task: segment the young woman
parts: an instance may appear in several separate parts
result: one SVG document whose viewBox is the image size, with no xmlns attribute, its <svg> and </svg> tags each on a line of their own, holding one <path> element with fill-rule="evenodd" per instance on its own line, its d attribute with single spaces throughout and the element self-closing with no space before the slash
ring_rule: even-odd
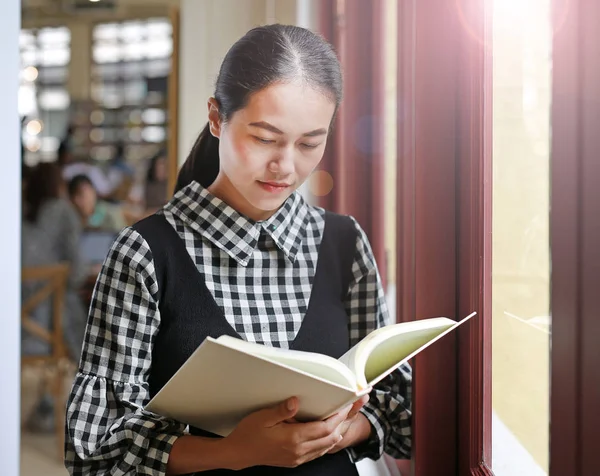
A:
<svg viewBox="0 0 600 476">
<path fill-rule="evenodd" d="M 365 457 L 378 458 L 384 450 L 400 458 L 410 454 L 410 368 L 406 365 L 382 382 L 369 397 L 323 422 L 298 423 L 293 419 L 299 405 L 295 397 L 246 417 L 229 436 L 222 438 L 142 410 L 145 404 L 163 386 L 207 336 L 228 335 L 267 345 L 324 353 L 338 358 L 367 333 L 388 322 L 388 314 L 374 258 L 365 234 L 353 219 L 307 205 L 297 190 L 319 163 L 343 92 L 340 66 L 330 46 L 314 33 L 298 27 L 274 25 L 252 29 L 229 50 L 221 67 L 214 96 L 208 100 L 208 124 L 200 135 L 180 173 L 174 197 L 162 210 L 123 231 L 110 251 L 96 285 L 79 372 L 70 397 L 67 418 L 66 465 L 72 474 L 229 474 L 231 469 L 247 475 L 278 475 L 345 476 L 357 474 L 354 462 Z"/>
</svg>

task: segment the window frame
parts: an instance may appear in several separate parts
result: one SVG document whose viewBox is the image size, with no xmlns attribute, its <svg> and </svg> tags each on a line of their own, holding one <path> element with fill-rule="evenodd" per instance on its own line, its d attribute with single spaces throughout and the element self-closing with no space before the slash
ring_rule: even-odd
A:
<svg viewBox="0 0 600 476">
<path fill-rule="evenodd" d="M 437 345 L 415 359 L 415 386 L 413 474 L 417 476 L 462 475 L 492 475 L 491 392 L 491 275 L 492 157 L 491 0 L 458 0 L 452 3 L 461 18 L 447 14 L 444 25 L 427 12 L 444 7 L 434 0 L 404 1 L 399 11 L 399 99 L 410 104 L 413 121 L 398 122 L 398 251 L 397 310 L 399 320 L 408 320 L 446 312 L 453 304 L 459 317 L 475 309 L 479 316 Z M 600 59 L 594 50 L 600 39 L 595 23 L 600 16 L 600 4 L 581 0 L 553 0 L 553 63 L 551 179 L 551 251 L 552 257 L 551 306 L 552 310 L 550 476 L 595 475 L 600 462 L 597 443 L 600 439 L 600 416 L 596 408 L 600 392 L 597 370 L 600 365 L 600 349 L 596 341 L 600 328 L 597 312 L 600 302 L 597 284 L 600 280 L 600 226 L 596 215 L 600 201 L 600 163 L 595 152 L 600 148 L 600 136 L 597 132 L 598 103 L 594 100 L 600 80 Z M 454 199 L 446 211 L 453 219 L 435 223 L 430 216 L 439 212 L 439 198 L 443 192 Z M 454 166 L 454 179 L 441 180 L 440 169 L 449 170 Z M 427 74 L 445 81 L 420 87 Z M 446 378 L 436 378 L 442 371 L 453 376 L 456 387 Z M 435 114 L 435 108 L 449 108 L 452 114 Z M 433 197 L 428 192 L 435 186 L 445 188 Z M 435 146 L 427 141 L 436 136 Z"/>
<path fill-rule="evenodd" d="M 600 137 L 597 128 L 600 107 L 596 100 L 600 75 L 600 61 L 596 49 L 600 36 L 596 23 L 600 15 L 600 6 L 597 2 L 553 0 L 554 37 L 553 53 L 551 189 L 559 192 L 551 194 L 551 239 L 552 273 L 551 296 L 552 316 L 551 393 L 550 476 L 593 476 L 599 465 L 600 415 L 597 410 L 600 393 L 600 381 L 597 370 L 600 365 L 600 348 L 597 343 L 600 327 L 598 316 L 600 301 L 597 284 L 600 280 L 600 254 L 598 250 L 600 227 L 597 216 L 600 202 L 600 164 L 596 152 L 600 147 Z"/>
<path fill-rule="evenodd" d="M 413 474 L 417 476 L 438 476 L 442 474 L 493 475 L 491 468 L 491 256 L 492 166 L 491 143 L 491 4 L 489 0 L 460 0 L 440 3 L 433 0 L 400 2 L 398 14 L 398 88 L 399 106 L 409 104 L 411 120 L 398 121 L 398 209 L 397 314 L 400 321 L 443 315 L 459 318 L 477 310 L 478 316 L 414 360 Z M 443 15 L 429 15 L 433 9 L 446 9 Z M 445 78 L 441 81 L 427 81 L 426 78 Z M 444 213 L 440 213 L 440 204 L 444 204 Z"/>
</svg>

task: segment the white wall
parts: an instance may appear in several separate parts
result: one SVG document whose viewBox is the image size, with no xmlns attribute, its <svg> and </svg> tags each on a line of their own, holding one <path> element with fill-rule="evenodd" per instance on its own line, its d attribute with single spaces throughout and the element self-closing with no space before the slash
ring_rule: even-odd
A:
<svg viewBox="0 0 600 476">
<path fill-rule="evenodd" d="M 212 96 L 218 71 L 223 58 L 230 47 L 251 28 L 270 22 L 294 23 L 296 16 L 296 0 L 279 0 L 275 2 L 267 0 L 181 0 L 180 11 L 181 16 L 180 31 L 179 112 L 178 157 L 180 165 L 185 160 L 197 136 L 207 121 L 207 99 Z"/>
<path fill-rule="evenodd" d="M 19 64 L 18 36 L 20 27 L 20 0 L 3 0 L 0 18 L 0 63 L 4 69 L 0 79 L 0 143 L 2 145 L 2 173 L 0 173 L 0 215 L 2 219 L 3 230 L 0 236 L 0 325 L 2 330 L 0 334 L 0 418 L 2 429 L 0 439 L 0 471 L 3 476 L 17 476 L 19 472 L 19 446 L 20 340 L 20 198 L 20 173 L 19 122 L 17 104 Z"/>
<path fill-rule="evenodd" d="M 246 0 L 242 2 L 235 0 L 182 0 L 180 10 L 181 14 L 180 33 L 179 112 L 179 164 L 183 163 L 197 136 L 207 121 L 207 100 L 214 92 L 215 82 L 221 62 L 230 46 L 248 30 L 264 22 L 266 15 L 266 5 L 264 0 Z"/>
</svg>

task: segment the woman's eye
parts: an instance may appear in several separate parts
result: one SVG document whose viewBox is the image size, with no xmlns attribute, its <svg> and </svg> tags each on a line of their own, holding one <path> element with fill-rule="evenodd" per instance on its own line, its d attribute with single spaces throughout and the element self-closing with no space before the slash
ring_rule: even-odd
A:
<svg viewBox="0 0 600 476">
<path fill-rule="evenodd" d="M 262 144 L 272 144 L 276 142 L 274 140 L 266 139 L 255 136 L 254 135 L 254 139 L 258 142 Z"/>
<path fill-rule="evenodd" d="M 303 143 L 302 142 L 301 147 L 308 149 L 313 149 L 317 148 L 320 144 L 311 144 Z"/>
</svg>

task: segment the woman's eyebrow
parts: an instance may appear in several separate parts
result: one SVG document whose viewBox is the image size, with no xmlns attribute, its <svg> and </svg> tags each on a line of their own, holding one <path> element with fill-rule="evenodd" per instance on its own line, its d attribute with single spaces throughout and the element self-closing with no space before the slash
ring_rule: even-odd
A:
<svg viewBox="0 0 600 476">
<path fill-rule="evenodd" d="M 254 122 L 249 124 L 249 126 L 263 129 L 279 135 L 283 135 L 284 133 L 283 131 L 265 121 L 258 122 Z M 325 128 L 321 128 L 303 134 L 303 136 L 308 137 L 313 137 L 327 134 L 327 130 Z"/>
</svg>

